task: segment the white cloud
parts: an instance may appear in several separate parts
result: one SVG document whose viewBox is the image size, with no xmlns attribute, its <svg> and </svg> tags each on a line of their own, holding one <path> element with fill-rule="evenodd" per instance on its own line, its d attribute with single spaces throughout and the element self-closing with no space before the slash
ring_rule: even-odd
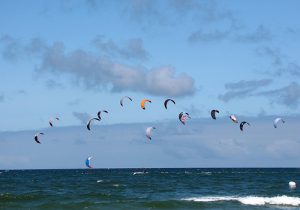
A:
<svg viewBox="0 0 300 210">
<path fill-rule="evenodd" d="M 86 124 L 91 117 L 92 116 L 85 112 L 73 112 L 73 114 L 83 125 L 87 125 Z"/>
<path fill-rule="evenodd" d="M 112 61 L 109 57 L 100 57 L 82 50 L 76 50 L 66 54 L 63 43 L 55 43 L 47 49 L 43 56 L 41 65 L 37 69 L 38 73 L 46 72 L 63 73 L 73 76 L 78 82 L 84 84 L 86 88 L 91 89 L 107 88 L 114 92 L 130 91 L 141 92 L 154 95 L 171 96 L 176 96 L 180 97 L 190 95 L 192 95 L 195 91 L 194 79 L 183 73 L 177 74 L 174 68 L 170 67 L 164 67 L 152 69 L 143 69 L 129 66 Z"/>
<path fill-rule="evenodd" d="M 87 89 L 100 90 L 108 90 L 114 92 L 130 91 L 137 92 L 142 92 L 150 95 L 181 97 L 191 95 L 196 92 L 194 79 L 190 76 L 184 73 L 177 73 L 175 68 L 168 66 L 164 66 L 156 68 L 143 68 L 132 65 L 126 65 L 115 60 L 107 55 L 97 54 L 80 49 L 68 52 L 66 52 L 64 44 L 60 42 L 55 42 L 51 45 L 48 45 L 40 39 L 32 39 L 30 43 L 26 45 L 20 43 L 15 39 L 9 36 L 0 39 L 4 46 L 3 55 L 11 60 L 24 56 L 35 56 L 40 59 L 40 64 L 37 65 L 36 72 L 38 74 L 50 73 L 54 76 L 65 74 L 76 80 L 76 85 L 81 84 Z M 121 48 L 112 43 L 100 43 L 100 48 L 105 50 L 114 52 L 121 55 L 126 58 L 133 58 L 146 59 L 147 53 L 143 46 L 142 40 L 138 39 L 131 39 L 126 49 Z M 51 86 L 63 85 L 52 79 L 46 84 Z"/>
</svg>

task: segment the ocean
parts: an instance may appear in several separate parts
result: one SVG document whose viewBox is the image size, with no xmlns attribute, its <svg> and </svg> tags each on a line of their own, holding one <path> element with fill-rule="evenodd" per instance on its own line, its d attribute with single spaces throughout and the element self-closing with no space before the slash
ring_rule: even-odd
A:
<svg viewBox="0 0 300 210">
<path fill-rule="evenodd" d="M 81 169 L 59 170 L 0 170 L 0 209 L 199 209 L 224 210 L 253 209 L 257 210 L 264 209 L 300 209 L 300 188 L 290 189 L 288 183 L 290 181 L 300 182 L 300 169 L 274 168 L 267 169 L 255 168 L 223 168 L 183 168 L 179 169 Z"/>
</svg>

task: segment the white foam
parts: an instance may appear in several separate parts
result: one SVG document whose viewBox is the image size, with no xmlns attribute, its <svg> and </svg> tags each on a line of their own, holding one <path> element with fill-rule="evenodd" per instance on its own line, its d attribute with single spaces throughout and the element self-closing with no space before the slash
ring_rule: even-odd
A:
<svg viewBox="0 0 300 210">
<path fill-rule="evenodd" d="M 283 196 L 268 197 L 250 196 L 241 197 L 235 196 L 222 196 L 202 197 L 195 197 L 182 199 L 182 200 L 200 202 L 208 202 L 233 201 L 237 201 L 243 204 L 248 205 L 255 205 L 259 206 L 264 205 L 273 205 L 294 206 L 300 206 L 300 197 L 291 197 L 283 195 Z"/>
<path fill-rule="evenodd" d="M 141 172 L 133 172 L 133 175 L 140 175 L 147 174 L 149 172 L 145 172 L 143 171 Z"/>
<path fill-rule="evenodd" d="M 213 173 L 211 172 L 201 172 L 201 174 L 206 175 L 211 175 Z"/>
<path fill-rule="evenodd" d="M 228 201 L 236 199 L 233 197 L 229 197 L 229 196 L 227 197 L 196 197 L 181 199 L 184 200 L 189 201 L 204 202 L 209 202 L 224 201 Z"/>
</svg>

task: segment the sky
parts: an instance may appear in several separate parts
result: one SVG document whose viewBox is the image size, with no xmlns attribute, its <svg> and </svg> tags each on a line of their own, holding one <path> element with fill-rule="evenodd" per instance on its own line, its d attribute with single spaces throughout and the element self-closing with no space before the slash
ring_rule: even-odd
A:
<svg viewBox="0 0 300 210">
<path fill-rule="evenodd" d="M 86 157 L 93 154 L 95 167 L 248 167 L 262 166 L 299 167 L 299 148 L 298 135 L 300 91 L 300 65 L 298 59 L 300 52 L 300 26 L 299 1 L 288 0 L 244 1 L 167 0 L 163 1 L 150 0 L 106 1 L 89 0 L 17 1 L 0 2 L 0 116 L 0 168 L 82 168 Z M 99 110 L 108 110 L 108 114 L 89 131 L 85 127 L 87 120 L 95 116 Z M 239 119 L 249 121 L 251 125 L 242 133 L 227 117 L 234 113 Z M 192 117 L 185 126 L 178 121 L 179 112 L 188 112 Z M 153 132 L 154 138 L 150 141 L 145 138 L 145 127 L 156 125 L 157 129 Z M 287 122 L 275 130 L 271 127 L 276 116 L 284 118 Z M 34 133 L 45 132 L 40 146 L 33 141 Z M 176 100 L 176 105 L 171 104 L 166 111 L 162 103 L 168 98 Z M 210 109 L 220 110 L 217 121 L 210 119 Z M 153 102 L 146 105 L 146 110 L 140 109 L 140 101 L 146 97 Z M 122 96 L 130 96 L 134 101 L 125 101 L 122 108 L 119 103 Z M 54 127 L 49 129 L 48 120 L 59 116 L 60 121 L 54 121 Z"/>
</svg>

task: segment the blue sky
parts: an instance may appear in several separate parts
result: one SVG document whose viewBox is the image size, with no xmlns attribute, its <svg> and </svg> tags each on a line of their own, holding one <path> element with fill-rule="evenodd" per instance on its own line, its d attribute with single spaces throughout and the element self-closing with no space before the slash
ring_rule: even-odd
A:
<svg viewBox="0 0 300 210">
<path fill-rule="evenodd" d="M 109 110 L 109 114 L 101 125 L 111 125 L 113 130 L 115 124 L 126 126 L 171 122 L 175 122 L 180 111 L 190 112 L 192 120 L 209 118 L 210 109 L 219 108 L 221 117 L 227 118 L 230 113 L 255 121 L 262 118 L 266 127 L 272 124 L 271 116 L 282 116 L 288 119 L 299 114 L 300 85 L 298 81 L 300 75 L 299 52 L 300 15 L 297 9 L 300 5 L 299 1 L 214 1 L 172 0 L 166 1 L 134 0 L 128 1 L 58 0 L 56 1 L 2 1 L 0 9 L 0 68 L 1 74 L 0 91 L 1 137 L 16 141 L 13 137 L 27 132 L 34 133 L 40 130 L 59 133 L 64 128 L 71 128 L 75 131 L 83 127 L 87 119 L 103 109 Z M 18 149 L 3 141 L 3 148 L 11 153 L 0 158 L 0 167 L 14 167 L 15 163 L 4 165 L 6 158 L 18 159 Z M 163 102 L 167 97 L 176 100 L 176 105 L 166 111 L 163 106 Z M 57 116 L 61 118 L 54 129 L 48 131 L 48 119 Z M 146 110 L 140 110 L 139 103 L 142 98 L 149 98 L 154 102 L 148 105 Z M 24 137 L 29 142 L 23 146 L 28 153 L 32 153 L 32 147 L 42 146 L 33 144 L 32 138 Z M 132 97 L 133 101 L 122 108 L 118 101 L 125 95 Z M 25 152 L 23 156 L 30 160 L 26 168 L 42 167 L 34 163 L 35 159 L 27 157 Z M 72 163 L 56 167 L 82 167 L 75 159 Z M 202 166 L 195 155 L 188 166 Z M 88 156 L 93 146 L 86 143 L 83 156 Z M 287 140 L 296 144 L 297 129 L 287 131 L 296 135 Z M 90 134 L 84 130 L 81 139 L 91 138 Z M 168 165 L 177 160 L 170 158 L 161 164 Z M 237 165 L 233 161 L 223 162 L 224 166 Z M 220 130 L 234 129 L 225 123 Z M 136 162 L 129 162 L 123 166 L 137 166 Z M 44 167 L 55 167 L 55 160 Z M 271 165 L 277 161 L 272 159 L 264 165 Z M 51 154 L 52 149 L 42 151 Z M 205 141 L 215 138 L 210 135 Z M 160 158 L 166 155 L 162 150 Z M 284 163 L 286 157 L 280 156 Z M 40 157 L 41 151 L 35 151 Z M 173 148 L 175 153 L 179 148 Z M 98 167 L 104 166 L 99 163 Z M 21 163 L 18 167 L 23 168 Z M 211 166 L 220 165 L 216 163 Z"/>
</svg>

